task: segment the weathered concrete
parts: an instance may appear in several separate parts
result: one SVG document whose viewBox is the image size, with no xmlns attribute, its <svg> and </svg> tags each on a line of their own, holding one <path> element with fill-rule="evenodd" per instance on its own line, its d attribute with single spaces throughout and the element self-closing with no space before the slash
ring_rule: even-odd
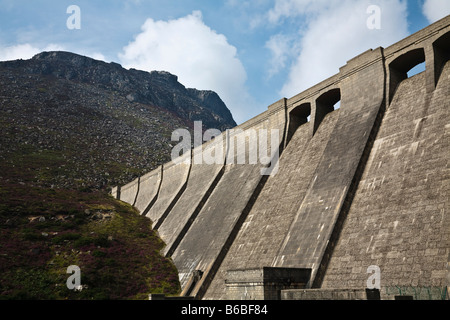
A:
<svg viewBox="0 0 450 320">
<path fill-rule="evenodd" d="M 226 165 L 223 175 L 190 228 L 171 257 L 179 271 L 181 285 L 183 289 L 183 295 L 193 295 L 199 297 L 203 296 L 234 239 L 259 192 L 267 176 L 261 176 L 261 164 L 246 165 L 238 164 L 240 154 L 247 154 L 252 152 L 253 148 L 257 148 L 257 144 L 252 143 L 248 138 L 249 127 L 245 131 L 239 132 L 227 139 L 229 145 L 233 139 L 240 137 L 246 141 L 246 148 L 227 148 L 227 161 L 231 163 Z M 191 284 L 190 279 L 196 270 L 201 272 L 202 276 L 196 283 Z M 268 123 L 253 124 L 251 128 L 255 131 L 255 127 L 264 128 Z"/>
<path fill-rule="evenodd" d="M 384 96 L 384 66 L 382 58 L 382 49 L 367 52 L 354 61 L 350 61 L 345 68 L 340 69 L 344 73 L 351 73 L 340 82 L 342 99 L 338 119 L 315 172 L 314 177 L 282 245 L 273 266 L 286 267 L 300 266 L 312 269 L 312 278 L 314 279 L 330 237 L 360 160 L 376 118 L 382 105 Z M 328 108 L 326 97 L 323 93 L 316 101 L 316 110 Z M 362 64 L 365 67 L 357 72 L 353 71 Z M 353 89 L 357 87 L 361 88 L 356 96 Z"/>
<path fill-rule="evenodd" d="M 146 215 L 156 199 L 162 180 L 162 165 L 156 169 L 139 178 L 138 181 L 138 190 L 136 200 L 134 206 L 139 210 L 142 215 Z"/>
<path fill-rule="evenodd" d="M 371 265 L 378 265 L 382 270 L 382 286 L 417 287 L 447 286 L 447 263 L 449 248 L 449 234 L 450 226 L 446 217 L 450 207 L 449 167 L 450 151 L 450 106 L 448 97 L 450 93 L 450 65 L 448 62 L 436 90 L 427 96 L 425 85 L 425 73 L 421 73 L 401 83 L 385 116 L 344 225 L 326 273 L 323 288 L 355 288 L 364 286 L 368 276 L 366 270 Z"/>
<path fill-rule="evenodd" d="M 298 128 L 280 158 L 279 171 L 275 176 L 269 177 L 261 193 L 240 230 L 238 235 L 204 298 L 206 299 L 226 299 L 226 287 L 224 286 L 227 270 L 242 269 L 251 269 L 263 266 L 272 266 L 274 259 L 277 255 L 280 247 L 313 177 L 314 172 L 338 117 L 339 109 L 326 116 L 321 126 L 312 138 L 310 134 L 311 123 L 305 123 Z"/>
<path fill-rule="evenodd" d="M 120 188 L 120 192 L 116 191 L 116 195 L 120 196 L 117 198 L 132 205 L 134 205 L 138 191 L 139 181 L 139 177 L 131 182 Z"/>
<path fill-rule="evenodd" d="M 190 153 L 186 153 L 180 163 L 172 161 L 166 165 L 163 165 L 162 180 L 161 186 L 155 202 L 146 215 L 146 216 L 152 220 L 155 226 L 162 223 L 173 205 L 176 203 L 186 185 L 191 166 L 191 157 Z"/>
<path fill-rule="evenodd" d="M 304 288 L 309 280 L 311 271 L 310 269 L 290 268 L 282 268 L 262 267 L 264 268 L 236 270 L 229 270 L 227 273 L 226 283 L 228 300 L 280 300 L 282 290 L 297 289 Z"/>
<path fill-rule="evenodd" d="M 243 298 L 242 292 L 251 293 L 251 298 L 264 297 L 264 281 L 253 281 L 255 272 L 261 275 L 265 267 L 310 269 L 311 273 L 305 289 L 284 291 L 283 286 L 272 286 L 272 297 L 284 299 L 367 299 L 368 267 L 376 264 L 381 270 L 381 298 L 447 299 L 450 238 L 450 107 L 450 16 L 387 48 L 369 50 L 352 59 L 335 75 L 291 98 L 279 100 L 261 114 L 238 127 L 244 131 L 236 134 L 246 139 L 246 149 L 231 148 L 232 131 L 221 134 L 226 142 L 227 164 L 200 167 L 163 165 L 161 187 L 147 216 L 156 221 L 155 226 L 168 244 L 166 251 L 178 268 L 184 296 L 207 299 Z M 262 176 L 261 164 L 249 164 L 250 156 L 259 143 L 247 138 L 260 129 L 277 129 L 282 154 L 277 163 L 280 170 L 273 176 Z M 112 190 L 117 197 L 135 205 L 141 200 L 142 177 L 126 186 Z M 407 80 L 407 70 L 424 61 L 427 70 Z M 333 105 L 340 100 L 340 110 L 334 110 Z M 240 155 L 244 155 L 245 164 L 238 163 Z"/>
<path fill-rule="evenodd" d="M 210 194 L 217 184 L 223 174 L 224 168 L 224 164 L 197 164 L 193 163 L 185 191 L 183 193 L 167 217 L 158 229 L 159 235 L 166 244 L 164 251 L 165 255 L 171 256 L 181 240 L 185 235 L 190 226 L 199 213 Z M 199 151 L 204 150 L 200 146 Z M 194 149 L 194 154 L 196 153 L 197 149 Z"/>
<path fill-rule="evenodd" d="M 294 289 L 287 289 L 281 291 L 281 300 L 367 300 L 367 295 L 365 289 L 343 289 L 339 290 L 333 289 Z"/>
<path fill-rule="evenodd" d="M 219 264 L 231 242 L 234 235 L 238 231 L 248 209 L 247 205 L 261 179 L 259 165 L 246 166 L 240 165 L 228 165 L 221 179 L 201 211 L 173 254 L 172 258 L 179 272 L 182 288 L 186 290 L 186 285 L 194 270 L 200 270 L 204 273 L 201 281 L 186 295 L 197 295 L 198 291 L 203 291 L 215 273 Z M 235 183 L 241 181 L 244 183 Z"/>
</svg>

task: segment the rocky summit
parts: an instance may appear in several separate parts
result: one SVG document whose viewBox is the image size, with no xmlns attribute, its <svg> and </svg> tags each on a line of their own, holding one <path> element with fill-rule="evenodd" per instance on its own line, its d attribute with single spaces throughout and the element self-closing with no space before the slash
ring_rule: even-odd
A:
<svg viewBox="0 0 450 320">
<path fill-rule="evenodd" d="M 34 161 L 26 169 L 34 172 L 33 183 L 55 187 L 69 188 L 73 187 L 104 188 L 127 181 L 169 160 L 172 145 L 171 134 L 175 129 L 182 128 L 193 129 L 193 121 L 202 121 L 205 128 L 227 129 L 236 125 L 228 108 L 215 92 L 187 88 L 178 82 L 177 76 L 163 71 L 146 72 L 133 69 L 128 70 L 113 62 L 108 63 L 68 52 L 42 52 L 31 59 L 0 62 L 0 161 L 13 166 L 18 161 Z M 46 166 L 39 166 L 39 160 L 45 158 Z"/>
</svg>

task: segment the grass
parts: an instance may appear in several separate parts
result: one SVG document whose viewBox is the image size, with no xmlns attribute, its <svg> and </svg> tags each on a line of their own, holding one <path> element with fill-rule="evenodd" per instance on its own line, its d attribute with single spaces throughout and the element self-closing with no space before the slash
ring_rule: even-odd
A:
<svg viewBox="0 0 450 320">
<path fill-rule="evenodd" d="M 115 300 L 130 299 L 147 299 L 149 293 L 163 293 L 176 296 L 180 290 L 177 271 L 171 260 L 167 259 L 160 254 L 164 244 L 152 229 L 150 220 L 138 214 L 136 210 L 129 205 L 113 198 L 104 190 L 51 188 L 46 184 L 47 178 L 51 180 L 63 161 L 60 153 L 55 151 L 38 151 L 24 146 L 18 151 L 11 154 L 0 162 L 0 299 L 80 299 L 84 300 L 111 299 Z M 71 265 L 80 266 L 82 291 L 69 290 L 65 284 L 69 276 L 66 269 Z"/>
</svg>

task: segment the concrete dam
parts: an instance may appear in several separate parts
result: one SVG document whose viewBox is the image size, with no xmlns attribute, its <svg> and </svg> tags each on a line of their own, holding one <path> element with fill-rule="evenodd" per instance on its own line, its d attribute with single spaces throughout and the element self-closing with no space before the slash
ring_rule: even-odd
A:
<svg viewBox="0 0 450 320">
<path fill-rule="evenodd" d="M 387 48 L 370 49 L 351 59 L 333 76 L 289 99 L 284 98 L 270 105 L 265 112 L 203 144 L 126 185 L 113 188 L 113 196 L 132 205 L 153 221 L 153 227 L 166 244 L 164 254 L 172 259 L 178 270 L 183 296 L 204 299 L 376 299 L 449 299 L 450 191 L 450 15 Z M 255 143 L 252 135 L 262 129 L 277 133 L 278 145 Z M 265 165 L 250 161 L 257 148 L 265 149 L 278 156 Z M 193 161 L 207 154 L 219 155 L 224 160 L 210 163 Z M 423 62 L 425 71 L 409 77 L 408 71 Z M 277 166 L 276 174 L 262 174 L 262 167 Z M 242 142 L 240 148 L 235 147 L 237 140 Z"/>
</svg>

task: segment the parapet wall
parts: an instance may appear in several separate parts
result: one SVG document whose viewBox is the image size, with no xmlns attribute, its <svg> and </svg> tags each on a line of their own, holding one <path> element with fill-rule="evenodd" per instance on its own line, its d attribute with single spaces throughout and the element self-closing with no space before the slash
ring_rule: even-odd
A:
<svg viewBox="0 0 450 320">
<path fill-rule="evenodd" d="M 450 125 L 450 16 L 387 48 L 371 49 L 348 61 L 336 75 L 289 99 L 284 98 L 271 105 L 265 112 L 184 155 L 183 164 L 177 161 L 163 166 L 123 187 L 112 189 L 115 196 L 135 206 L 154 222 L 154 227 L 166 243 L 165 254 L 171 257 L 178 269 L 184 296 L 193 296 L 199 299 L 223 299 L 240 296 L 243 287 L 254 293 L 253 297 L 275 297 L 289 299 L 344 297 L 357 299 L 366 297 L 368 267 L 375 264 L 381 271 L 381 289 L 399 285 L 421 288 L 448 288 L 450 178 Z M 297 293 L 281 281 L 268 287 L 262 282 L 252 288 L 234 278 L 268 267 L 283 270 L 308 270 L 308 278 Z M 264 140 L 266 149 L 276 155 L 270 164 L 250 163 L 251 155 L 261 147 L 251 138 L 262 129 L 277 132 L 277 145 Z M 221 153 L 223 160 L 213 164 L 198 164 L 195 160 L 199 152 L 209 148 Z M 421 62 L 425 62 L 425 71 L 408 79 L 407 71 Z M 273 175 L 264 175 L 264 168 L 276 164 L 277 170 Z M 245 142 L 245 148 L 236 148 L 238 139 Z M 392 295 L 381 294 L 382 298 L 391 299 Z"/>
</svg>

